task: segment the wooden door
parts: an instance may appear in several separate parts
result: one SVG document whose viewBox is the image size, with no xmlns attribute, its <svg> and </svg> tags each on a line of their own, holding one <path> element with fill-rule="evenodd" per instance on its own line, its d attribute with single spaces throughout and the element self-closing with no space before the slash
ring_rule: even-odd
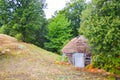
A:
<svg viewBox="0 0 120 80">
<path fill-rule="evenodd" d="M 81 68 L 85 67 L 85 66 L 84 53 L 74 53 L 73 56 L 74 61 L 73 59 L 75 67 L 80 67 Z"/>
</svg>

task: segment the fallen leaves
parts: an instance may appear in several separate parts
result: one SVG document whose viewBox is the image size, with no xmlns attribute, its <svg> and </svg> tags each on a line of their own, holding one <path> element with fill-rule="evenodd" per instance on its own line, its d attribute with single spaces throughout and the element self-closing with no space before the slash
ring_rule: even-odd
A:
<svg viewBox="0 0 120 80">
<path fill-rule="evenodd" d="M 65 65 L 69 66 L 70 64 L 67 62 L 65 62 L 55 61 L 54 64 Z"/>
<path fill-rule="evenodd" d="M 86 69 L 87 72 L 91 72 L 92 73 L 105 75 L 110 75 L 110 73 L 102 69 L 94 68 L 91 63 Z"/>
</svg>

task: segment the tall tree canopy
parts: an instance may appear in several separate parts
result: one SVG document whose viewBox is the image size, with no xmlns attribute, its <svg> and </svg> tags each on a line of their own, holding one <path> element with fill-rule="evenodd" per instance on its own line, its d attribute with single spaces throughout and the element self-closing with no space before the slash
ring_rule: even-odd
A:
<svg viewBox="0 0 120 80">
<path fill-rule="evenodd" d="M 67 3 L 64 9 L 59 12 L 60 13 L 65 14 L 66 18 L 68 18 L 69 21 L 71 21 L 70 28 L 71 26 L 72 32 L 71 33 L 73 36 L 74 37 L 78 36 L 78 30 L 80 26 L 80 22 L 81 22 L 80 16 L 82 12 L 86 7 L 86 2 L 85 4 L 84 0 L 69 0 L 71 1 Z"/>
<path fill-rule="evenodd" d="M 45 16 L 44 13 L 43 8 L 45 7 L 45 3 L 44 0 L 0 0 L 0 24 L 2 25 L 1 30 L 1 32 L 6 33 L 6 34 L 14 36 L 22 40 L 22 41 L 29 42 L 34 42 L 34 44 L 35 44 L 39 43 L 37 42 L 38 40 L 36 42 L 36 39 L 40 39 L 41 41 L 40 37 L 42 36 L 42 29 L 46 30 L 45 29 L 46 21 L 44 17 Z"/>
<path fill-rule="evenodd" d="M 80 33 L 84 34 L 88 39 L 90 43 L 91 47 L 94 52 L 94 53 L 98 53 L 98 54 L 95 59 L 97 66 L 97 67 L 101 68 L 105 68 L 104 69 L 118 74 L 119 73 L 120 75 L 120 71 L 116 69 L 119 67 L 120 67 L 120 59 L 118 58 L 120 55 L 120 13 L 119 15 L 120 9 L 120 1 L 118 0 L 92 0 L 91 4 L 89 4 L 87 9 L 82 13 L 82 22 L 80 30 Z"/>
<path fill-rule="evenodd" d="M 72 0 L 66 4 L 65 8 L 55 13 L 55 17 L 54 15 L 50 21 L 49 20 L 48 27 L 48 31 L 47 38 L 49 42 L 45 43 L 45 47 L 49 50 L 56 52 L 58 52 L 59 53 L 61 48 L 65 45 L 65 43 L 71 39 L 73 37 L 79 36 L 78 35 L 78 29 L 80 26 L 80 20 L 81 22 L 80 16 L 82 12 L 85 8 L 86 6 L 86 2 L 85 4 L 84 0 Z"/>
<path fill-rule="evenodd" d="M 66 17 L 65 18 L 64 14 L 57 14 L 54 18 L 50 19 L 49 22 L 47 29 L 48 32 L 46 38 L 49 40 L 47 41 L 49 42 L 45 43 L 45 47 L 49 50 L 56 52 L 60 52 L 60 51 L 64 44 L 68 41 L 71 36 L 70 32 L 71 34 L 71 28 L 69 27 L 70 23 Z"/>
</svg>

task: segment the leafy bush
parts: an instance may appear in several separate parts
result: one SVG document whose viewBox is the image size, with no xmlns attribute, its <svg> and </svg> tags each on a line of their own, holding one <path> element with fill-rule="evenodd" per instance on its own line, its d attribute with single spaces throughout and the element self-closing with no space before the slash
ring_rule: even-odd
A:
<svg viewBox="0 0 120 80">
<path fill-rule="evenodd" d="M 112 73 L 119 74 L 120 74 L 120 57 L 119 59 L 120 53 L 120 15 L 119 10 L 120 12 L 120 1 L 112 0 L 92 0 L 92 2 L 90 3 L 85 11 L 83 11 L 81 19 L 82 21 L 81 25 L 80 30 L 79 30 L 81 34 L 85 35 L 88 39 L 93 53 L 97 53 L 96 54 L 93 59 L 93 63 L 94 67 L 101 68 L 106 70 Z"/>
<path fill-rule="evenodd" d="M 97 54 L 99 55 L 94 55 L 92 65 L 93 63 L 93 67 L 95 67 L 106 70 L 107 71 L 111 72 L 111 73 L 120 75 L 120 59 L 118 55 L 102 54 Z"/>
<path fill-rule="evenodd" d="M 22 34 L 20 33 L 18 34 L 16 34 L 15 38 L 19 39 L 17 40 L 22 40 Z"/>
</svg>

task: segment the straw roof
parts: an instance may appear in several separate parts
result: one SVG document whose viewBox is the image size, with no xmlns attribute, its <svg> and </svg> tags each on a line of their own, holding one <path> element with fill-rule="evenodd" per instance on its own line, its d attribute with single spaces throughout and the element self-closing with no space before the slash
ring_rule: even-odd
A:
<svg viewBox="0 0 120 80">
<path fill-rule="evenodd" d="M 63 47 L 62 52 L 63 53 L 89 53 L 88 50 L 89 47 L 87 43 L 87 40 L 84 36 L 80 35 L 82 36 L 78 36 L 74 38 L 67 44 Z"/>
</svg>

